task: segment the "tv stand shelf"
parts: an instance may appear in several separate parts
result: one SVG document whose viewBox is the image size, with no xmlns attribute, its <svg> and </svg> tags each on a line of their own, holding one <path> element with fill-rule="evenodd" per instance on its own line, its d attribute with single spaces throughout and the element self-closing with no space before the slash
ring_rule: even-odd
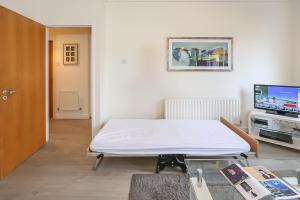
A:
<svg viewBox="0 0 300 200">
<path fill-rule="evenodd" d="M 261 111 L 254 110 L 250 112 L 249 117 L 249 135 L 258 140 L 286 147 L 295 149 L 300 151 L 300 118 L 297 118 L 279 115 L 271 114 Z"/>
</svg>

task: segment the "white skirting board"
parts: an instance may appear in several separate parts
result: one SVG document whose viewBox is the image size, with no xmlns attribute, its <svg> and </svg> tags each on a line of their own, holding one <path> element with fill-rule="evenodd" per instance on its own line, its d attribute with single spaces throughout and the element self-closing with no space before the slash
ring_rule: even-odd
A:
<svg viewBox="0 0 300 200">
<path fill-rule="evenodd" d="M 56 113 L 55 115 L 55 119 L 90 119 L 90 114 L 79 113 L 75 113 L 59 112 L 61 113 Z"/>
</svg>

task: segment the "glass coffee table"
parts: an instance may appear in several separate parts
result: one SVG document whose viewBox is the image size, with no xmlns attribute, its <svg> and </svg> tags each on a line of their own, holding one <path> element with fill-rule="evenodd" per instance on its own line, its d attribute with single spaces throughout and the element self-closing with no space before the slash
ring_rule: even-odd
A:
<svg viewBox="0 0 300 200">
<path fill-rule="evenodd" d="M 300 169 L 300 161 L 295 160 L 265 159 L 184 159 L 187 167 L 187 171 L 190 177 L 191 183 L 191 200 L 244 200 L 244 198 L 224 177 L 220 172 L 220 170 L 234 163 L 239 164 L 244 167 L 247 166 L 263 166 L 267 168 L 290 185 L 299 190 L 300 179 L 298 183 L 297 176 L 299 173 L 297 169 Z M 267 200 L 272 199 L 271 195 L 263 198 L 263 200 Z"/>
</svg>

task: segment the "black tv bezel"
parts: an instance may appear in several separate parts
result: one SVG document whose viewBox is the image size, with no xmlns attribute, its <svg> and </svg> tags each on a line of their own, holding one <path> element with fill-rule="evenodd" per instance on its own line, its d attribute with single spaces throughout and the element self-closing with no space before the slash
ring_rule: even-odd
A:
<svg viewBox="0 0 300 200">
<path fill-rule="evenodd" d="M 300 88 L 300 86 L 296 86 L 280 85 L 274 85 L 258 84 L 254 84 L 254 89 L 253 87 L 254 95 L 253 93 L 254 101 L 254 108 L 256 109 L 270 111 L 279 112 L 292 114 L 296 114 L 300 115 L 300 111 L 296 112 L 289 111 L 279 110 L 274 109 L 260 108 L 256 107 L 256 97 L 255 90 L 256 86 L 267 86 L 282 87 Z"/>
</svg>

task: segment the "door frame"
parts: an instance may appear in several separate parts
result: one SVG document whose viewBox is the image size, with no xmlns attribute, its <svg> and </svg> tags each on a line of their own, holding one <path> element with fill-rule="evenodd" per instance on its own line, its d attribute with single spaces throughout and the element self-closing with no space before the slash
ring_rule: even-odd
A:
<svg viewBox="0 0 300 200">
<path fill-rule="evenodd" d="M 49 70 L 48 74 L 49 78 L 49 84 L 48 89 L 49 87 L 49 94 L 48 92 L 49 98 L 49 113 L 48 117 L 51 118 L 53 118 L 53 63 L 54 65 L 53 60 L 54 53 L 53 50 L 53 40 L 48 40 L 49 49 L 48 47 L 49 53 L 48 51 L 49 58 Z M 52 59 L 51 61 L 50 59 L 51 57 Z"/>
<path fill-rule="evenodd" d="M 45 46 L 46 49 L 45 54 L 45 70 L 46 84 L 45 82 L 46 88 L 45 90 L 46 94 L 46 127 L 46 142 L 50 141 L 49 140 L 49 47 L 48 43 L 49 39 L 49 29 L 52 28 L 90 28 L 91 30 L 90 38 L 89 67 L 89 96 L 90 106 L 89 106 L 91 118 L 91 138 L 93 137 L 95 130 L 95 114 L 96 116 L 95 106 L 96 100 L 95 102 L 96 94 L 96 87 L 95 85 L 96 77 L 95 52 L 95 36 L 94 38 L 95 32 L 95 26 L 91 25 L 46 25 L 46 29 Z M 53 68 L 55 67 L 54 65 Z"/>
</svg>

